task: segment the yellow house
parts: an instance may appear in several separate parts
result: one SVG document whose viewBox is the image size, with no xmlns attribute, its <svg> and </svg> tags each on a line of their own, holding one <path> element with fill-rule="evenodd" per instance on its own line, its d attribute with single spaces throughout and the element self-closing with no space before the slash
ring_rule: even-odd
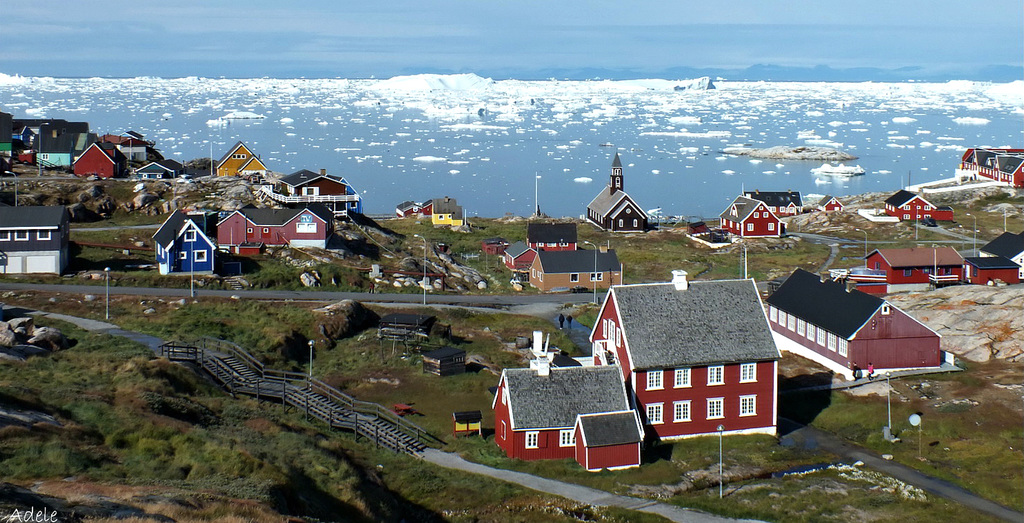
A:
<svg viewBox="0 0 1024 523">
<path fill-rule="evenodd" d="M 217 163 L 217 176 L 240 176 L 256 174 L 265 175 L 268 170 L 257 155 L 256 155 L 243 143 L 239 141 Z"/>
<path fill-rule="evenodd" d="M 445 225 L 457 227 L 463 225 L 464 221 L 464 214 L 462 206 L 457 205 L 456 200 L 447 196 L 443 197 L 445 198 L 432 200 L 432 212 L 431 217 L 433 225 Z"/>
</svg>

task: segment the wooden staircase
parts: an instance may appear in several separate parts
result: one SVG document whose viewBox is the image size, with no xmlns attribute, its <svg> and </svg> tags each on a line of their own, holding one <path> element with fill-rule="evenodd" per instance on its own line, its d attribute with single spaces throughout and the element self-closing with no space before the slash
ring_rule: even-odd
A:
<svg viewBox="0 0 1024 523">
<path fill-rule="evenodd" d="M 205 338 L 196 343 L 170 342 L 160 345 L 158 354 L 171 360 L 193 362 L 202 368 L 232 395 L 241 394 L 254 397 L 259 401 L 280 401 L 283 406 L 297 409 L 335 429 L 347 430 L 374 441 L 377 445 L 402 453 L 417 454 L 426 448 L 428 443 L 441 442 L 423 429 L 378 404 L 355 399 L 320 381 L 301 373 L 265 368 L 261 362 L 235 344 L 222 340 Z"/>
</svg>

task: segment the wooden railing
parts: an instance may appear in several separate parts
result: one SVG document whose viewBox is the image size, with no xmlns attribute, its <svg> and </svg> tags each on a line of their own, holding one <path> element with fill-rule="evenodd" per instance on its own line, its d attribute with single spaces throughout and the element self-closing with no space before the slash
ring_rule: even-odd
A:
<svg viewBox="0 0 1024 523">
<path fill-rule="evenodd" d="M 269 368 L 238 345 L 224 340 L 209 338 L 201 338 L 195 342 L 169 342 L 159 346 L 159 354 L 172 360 L 196 362 L 232 394 L 243 394 L 256 397 L 260 401 L 269 398 L 279 399 L 283 405 L 291 406 L 327 423 L 329 427 L 346 429 L 373 440 L 378 444 L 397 451 L 415 453 L 427 446 L 442 442 L 422 428 L 376 403 L 359 400 L 303 373 Z M 231 366 L 231 360 L 238 363 Z"/>
</svg>

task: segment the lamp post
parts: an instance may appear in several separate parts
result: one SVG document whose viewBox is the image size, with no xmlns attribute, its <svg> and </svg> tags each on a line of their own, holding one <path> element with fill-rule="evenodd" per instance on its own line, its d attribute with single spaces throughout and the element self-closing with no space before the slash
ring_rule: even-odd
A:
<svg viewBox="0 0 1024 523">
<path fill-rule="evenodd" d="M 887 420 L 886 433 L 887 431 L 886 438 L 887 440 L 892 441 L 891 424 L 891 386 L 890 382 L 891 372 L 886 372 L 887 394 Z"/>
<path fill-rule="evenodd" d="M 309 354 L 308 366 L 309 366 L 308 374 L 310 381 L 312 378 L 312 373 L 313 361 L 314 349 L 315 341 L 312 339 L 308 340 Z"/>
<path fill-rule="evenodd" d="M 423 257 L 423 281 L 420 283 L 423 288 L 423 305 L 426 305 L 427 279 L 427 240 L 422 236 L 418 234 L 413 235 L 423 240 L 423 248 L 424 252 Z"/>
<path fill-rule="evenodd" d="M 540 217 L 539 198 L 539 180 L 542 177 L 535 172 L 535 208 L 536 216 Z"/>
<path fill-rule="evenodd" d="M 867 249 L 868 235 L 866 231 L 858 228 L 854 230 L 861 231 L 864 235 L 864 258 L 865 268 L 867 268 L 867 261 L 868 251 Z"/>
<path fill-rule="evenodd" d="M 583 243 L 588 244 L 594 247 L 594 271 L 591 277 L 593 284 L 593 303 L 596 304 L 598 303 L 597 296 L 597 285 L 598 263 L 598 254 L 599 250 L 597 246 L 593 243 L 589 241 L 584 240 Z"/>
<path fill-rule="evenodd" d="M 105 302 L 106 306 L 105 319 L 108 320 L 110 319 L 109 308 L 109 274 L 110 268 L 105 266 L 104 270 L 105 276 Z"/>
<path fill-rule="evenodd" d="M 719 452 L 720 457 L 719 464 L 719 480 L 720 478 L 719 495 L 720 499 L 724 498 L 723 497 L 723 434 L 725 427 L 721 424 L 717 426 L 717 430 L 719 434 Z"/>
</svg>

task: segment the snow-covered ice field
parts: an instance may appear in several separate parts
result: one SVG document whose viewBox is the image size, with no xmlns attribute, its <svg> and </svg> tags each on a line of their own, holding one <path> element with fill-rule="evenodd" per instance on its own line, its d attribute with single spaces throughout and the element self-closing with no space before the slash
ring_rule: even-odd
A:
<svg viewBox="0 0 1024 523">
<path fill-rule="evenodd" d="M 245 141 L 277 172 L 289 173 L 306 168 L 344 175 L 365 197 L 366 212 L 391 212 L 397 202 L 453 195 L 473 216 L 532 213 L 535 173 L 540 175 L 541 210 L 555 216 L 578 216 L 607 179 L 614 152 L 622 154 L 627 191 L 645 208 L 662 207 L 665 214 L 716 216 L 742 188 L 840 194 L 895 190 L 909 178 L 915 183 L 951 176 L 966 146 L 1021 147 L 1024 124 L 1024 82 L 999 84 L 959 81 L 939 84 L 716 82 L 717 90 L 673 89 L 693 85 L 691 80 L 575 81 L 495 81 L 474 75 L 420 75 L 379 80 L 320 79 L 94 78 L 25 78 L 0 74 L 0 109 L 27 118 L 53 117 L 88 121 L 98 133 L 137 130 L 169 157 L 183 161 L 212 153 L 219 158 L 235 141 Z M 760 161 L 720 154 L 724 147 L 774 146 L 819 145 L 838 148 L 861 157 L 847 164 L 862 166 L 868 174 L 846 180 L 817 177 L 810 172 L 822 162 Z"/>
</svg>

